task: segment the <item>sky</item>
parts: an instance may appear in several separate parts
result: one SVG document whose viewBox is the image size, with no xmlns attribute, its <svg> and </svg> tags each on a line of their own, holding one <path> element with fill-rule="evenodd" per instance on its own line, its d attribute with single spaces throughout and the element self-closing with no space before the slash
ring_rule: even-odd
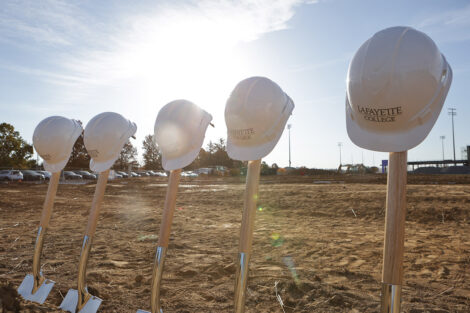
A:
<svg viewBox="0 0 470 313">
<path fill-rule="evenodd" d="M 461 148 L 470 144 L 470 131 L 468 98 L 470 77 L 470 1 L 407 0 L 391 1 L 365 0 L 277 0 L 127 1 L 3 0 L 0 6 L 0 121 L 12 124 L 26 141 L 31 142 L 34 129 L 41 120 L 54 114 L 81 120 L 85 125 L 93 116 L 106 111 L 118 112 L 136 123 L 138 128 L 133 144 L 141 151 L 143 137 L 153 133 L 154 123 L 160 108 L 175 99 L 190 100 L 212 114 L 215 128 L 208 127 L 205 143 L 227 137 L 223 110 L 228 96 L 239 81 L 252 76 L 265 76 L 276 82 L 294 100 L 295 108 L 290 118 L 292 166 L 303 166 L 319 168 L 337 168 L 339 164 L 339 142 L 341 142 L 342 163 L 361 163 L 378 166 L 387 154 L 362 149 L 354 145 L 347 135 L 344 108 L 346 78 L 349 62 L 360 45 L 378 31 L 391 26 L 410 26 L 426 33 L 433 39 L 453 69 L 453 82 L 440 116 L 428 137 L 408 154 L 409 160 L 442 160 L 441 136 L 445 136 L 444 143 L 445 159 L 452 159 L 452 132 L 451 119 L 447 113 L 449 106 L 457 109 L 455 120 L 455 143 L 457 160 L 461 158 Z M 269 164 L 288 165 L 288 133 L 286 129 L 276 147 L 264 160 Z"/>
</svg>

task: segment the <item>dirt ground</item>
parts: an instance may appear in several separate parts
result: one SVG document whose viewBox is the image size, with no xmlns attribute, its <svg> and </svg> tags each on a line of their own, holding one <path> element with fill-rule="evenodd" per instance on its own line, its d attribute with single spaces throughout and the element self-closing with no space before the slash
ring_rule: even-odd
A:
<svg viewBox="0 0 470 313">
<path fill-rule="evenodd" d="M 264 177 L 260 186 L 246 308 L 246 312 L 360 312 L 379 312 L 382 258 L 385 196 L 385 179 L 384 175 L 350 176 L 324 177 Z M 162 304 L 165 312 L 231 312 L 240 223 L 242 214 L 244 185 L 243 179 L 183 179 L 180 184 L 170 243 L 163 277 Z M 410 176 L 407 190 L 408 210 L 406 226 L 405 271 L 402 308 L 404 312 L 470 312 L 470 180 L 468 176 Z M 149 178 L 112 181 L 108 184 L 88 268 L 88 285 L 93 294 L 104 299 L 99 312 L 134 312 L 138 309 L 150 310 L 150 279 L 166 187 L 166 178 Z M 43 306 L 21 301 L 21 312 L 59 312 L 58 307 L 69 288 L 76 288 L 77 267 L 82 239 L 95 184 L 78 185 L 60 184 L 42 258 L 42 272 L 57 283 Z M 0 184 L 0 298 L 6 306 L 14 297 L 5 296 L 18 287 L 25 275 L 31 271 L 34 242 L 47 185 L 26 184 Z"/>
</svg>

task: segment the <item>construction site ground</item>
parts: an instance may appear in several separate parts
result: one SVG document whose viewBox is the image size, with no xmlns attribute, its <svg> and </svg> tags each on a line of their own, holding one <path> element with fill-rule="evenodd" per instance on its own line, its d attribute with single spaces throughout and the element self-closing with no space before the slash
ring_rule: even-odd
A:
<svg viewBox="0 0 470 313">
<path fill-rule="evenodd" d="M 246 312 L 378 312 L 380 299 L 386 184 L 386 175 L 338 175 L 316 176 L 271 176 L 261 177 L 246 301 Z M 165 312 L 232 312 L 239 232 L 243 207 L 244 177 L 207 177 L 203 178 L 183 178 L 180 184 L 164 273 L 161 300 Z M 470 312 L 470 175 L 408 175 L 403 297 L 402 312 Z M 84 232 L 95 187 L 95 183 L 59 185 L 53 215 L 45 241 L 42 263 L 43 276 L 57 282 L 43 306 L 21 300 L 14 291 L 31 271 L 35 238 L 48 184 L 12 183 L 0 185 L 0 300 L 6 312 L 60 312 L 58 307 L 69 288 L 76 289 L 78 261 Z M 104 300 L 98 312 L 134 312 L 138 309 L 150 310 L 150 280 L 166 189 L 167 178 L 148 177 L 115 180 L 108 183 L 87 270 L 88 291 Z"/>
</svg>

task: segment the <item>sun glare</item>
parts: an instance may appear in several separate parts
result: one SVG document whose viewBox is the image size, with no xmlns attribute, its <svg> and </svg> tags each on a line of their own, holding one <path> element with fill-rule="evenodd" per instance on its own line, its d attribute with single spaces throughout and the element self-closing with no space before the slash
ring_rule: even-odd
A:
<svg viewBox="0 0 470 313">
<path fill-rule="evenodd" d="M 150 20 L 141 20 L 136 23 L 132 35 L 132 39 L 121 46 L 121 52 L 114 61 L 122 71 L 128 73 L 135 78 L 132 83 L 139 86 L 139 92 L 147 96 L 141 101 L 155 105 L 155 99 L 164 99 L 168 101 L 180 98 L 186 98 L 197 103 L 205 109 L 210 110 L 210 106 L 217 105 L 223 106 L 225 99 L 233 86 L 243 73 L 244 69 L 242 57 L 236 53 L 235 47 L 240 41 L 242 34 L 238 34 L 231 24 L 222 20 L 210 20 L 204 16 L 179 14 L 181 15 Z"/>
</svg>

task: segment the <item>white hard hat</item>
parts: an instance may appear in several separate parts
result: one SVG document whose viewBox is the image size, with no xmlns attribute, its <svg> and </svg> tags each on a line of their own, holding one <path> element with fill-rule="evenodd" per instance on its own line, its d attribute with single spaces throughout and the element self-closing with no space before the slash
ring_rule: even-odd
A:
<svg viewBox="0 0 470 313">
<path fill-rule="evenodd" d="M 431 38 L 421 32 L 409 27 L 392 27 L 378 32 L 361 46 L 354 56 L 350 64 L 347 77 L 346 118 L 348 135 L 353 142 L 360 147 L 376 151 L 391 152 L 407 151 L 422 142 L 431 130 L 439 115 L 452 81 L 452 71 L 448 63 Z"/>
<path fill-rule="evenodd" d="M 85 128 L 84 135 L 84 143 L 88 153 L 91 157 L 90 164 L 90 170 L 98 172 L 102 172 L 110 168 L 119 156 L 124 144 L 128 141 L 130 137 L 134 135 L 137 129 L 136 124 L 123 117 L 122 115 L 112 112 L 104 112 L 93 117 L 88 123 Z"/>
<path fill-rule="evenodd" d="M 60 116 L 51 116 L 41 121 L 36 127 L 33 134 L 33 146 L 44 161 L 43 164 L 45 170 L 53 173 L 61 171 L 64 168 L 68 161 L 74 145 L 83 130 L 78 121 Z"/>
<path fill-rule="evenodd" d="M 294 104 L 290 97 L 274 82 L 267 78 L 263 77 L 252 77 L 241 81 L 232 92 L 226 104 L 225 111 L 225 119 L 227 127 L 227 151 L 229 156 L 233 159 L 245 161 L 261 159 L 271 152 L 280 138 L 285 127 L 286 123 L 294 108 Z"/>
<path fill-rule="evenodd" d="M 211 115 L 190 101 L 184 100 L 175 100 L 162 107 L 157 116 L 154 128 L 154 138 L 155 142 L 162 154 L 162 165 L 165 170 L 173 170 L 182 168 L 194 161 L 200 151 L 204 138 L 206 130 L 212 119 Z"/>
</svg>

